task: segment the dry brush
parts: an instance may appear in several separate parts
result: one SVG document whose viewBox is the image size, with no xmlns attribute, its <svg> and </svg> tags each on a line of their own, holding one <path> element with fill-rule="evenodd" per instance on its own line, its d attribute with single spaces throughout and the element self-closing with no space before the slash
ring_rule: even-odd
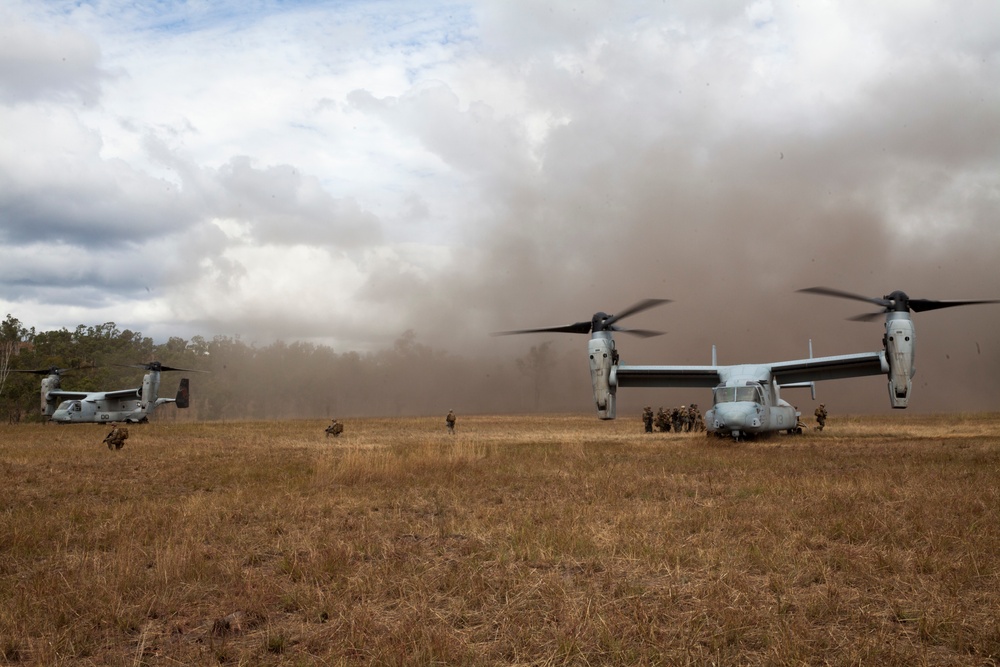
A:
<svg viewBox="0 0 1000 667">
<path fill-rule="evenodd" d="M 101 446 L 105 426 L 0 426 L 0 659 L 15 664 L 76 665 L 276 664 L 767 664 L 996 665 L 1000 659 L 1000 414 L 833 418 L 824 432 L 737 444 L 693 434 L 643 434 L 637 419 L 605 423 L 588 416 L 460 417 L 456 435 L 448 436 L 442 419 L 350 419 L 341 438 L 326 438 L 320 421 L 151 424 L 133 427 L 126 448 L 114 453 Z"/>
</svg>

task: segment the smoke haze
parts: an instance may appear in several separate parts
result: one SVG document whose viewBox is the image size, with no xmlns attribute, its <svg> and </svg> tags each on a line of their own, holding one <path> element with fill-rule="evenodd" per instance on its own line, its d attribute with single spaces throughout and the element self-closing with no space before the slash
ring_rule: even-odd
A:
<svg viewBox="0 0 1000 667">
<path fill-rule="evenodd" d="M 548 340 L 559 365 L 540 408 L 591 409 L 585 336 L 489 337 L 491 331 L 570 324 L 651 296 L 675 301 L 625 323 L 667 332 L 648 341 L 620 335 L 618 346 L 626 363 L 707 364 L 714 344 L 721 364 L 805 358 L 811 339 L 816 356 L 880 350 L 883 325 L 845 320 L 874 309 L 863 303 L 795 293 L 816 284 L 876 297 L 898 289 L 928 299 L 1000 299 L 1000 122 L 1000 5 L 990 2 L 792 4 L 787 2 L 543 3 L 502 1 L 469 3 L 217 4 L 212 12 L 173 2 L 138 11 L 129 4 L 15 3 L 7 7 L 0 67 L 0 116 L 7 137 L 0 147 L 0 307 L 39 330 L 111 321 L 158 338 L 227 335 L 261 343 L 307 341 L 343 352 L 389 350 L 406 330 L 421 344 L 482 370 L 513 362 Z M 916 313 L 918 371 L 910 409 L 933 412 L 995 409 L 1000 390 L 1000 304 Z M 889 411 L 884 377 L 821 383 L 818 399 L 840 413 Z M 637 412 L 643 404 L 709 403 L 709 396 L 671 390 L 622 390 L 620 410 Z M 790 390 L 785 397 L 811 414 L 807 390 Z M 447 376 L 423 389 L 447 394 Z"/>
</svg>

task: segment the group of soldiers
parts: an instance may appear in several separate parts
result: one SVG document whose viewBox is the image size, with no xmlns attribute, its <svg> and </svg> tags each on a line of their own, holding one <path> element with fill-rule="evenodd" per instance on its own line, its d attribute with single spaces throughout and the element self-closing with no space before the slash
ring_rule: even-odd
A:
<svg viewBox="0 0 1000 667">
<path fill-rule="evenodd" d="M 814 428 L 818 431 L 823 431 L 828 414 L 824 404 L 821 404 L 815 409 L 814 414 L 817 424 Z M 799 417 L 797 424 L 798 433 L 800 433 L 809 428 Z"/>
<path fill-rule="evenodd" d="M 705 423 L 697 404 L 692 403 L 691 405 L 665 409 L 661 405 L 654 417 L 651 406 L 644 407 L 642 418 L 647 433 L 652 433 L 654 425 L 659 432 L 698 432 L 705 431 Z M 111 450 L 121 450 L 129 436 L 128 429 L 113 422 L 111 431 L 103 440 Z M 331 424 L 325 428 L 326 437 L 339 437 L 344 431 L 344 425 L 337 419 L 333 419 Z M 824 404 L 820 404 L 816 410 L 817 430 L 822 431 L 825 425 L 827 414 Z M 454 411 L 449 410 L 445 421 L 449 434 L 454 434 L 456 419 Z"/>
<path fill-rule="evenodd" d="M 647 433 L 652 433 L 654 425 L 659 432 L 694 432 L 705 431 L 705 423 L 697 404 L 693 403 L 689 406 L 683 406 L 666 409 L 660 407 L 654 417 L 652 406 L 645 406 L 642 418 Z"/>
<path fill-rule="evenodd" d="M 658 410 L 655 417 L 651 406 L 644 406 L 642 417 L 646 433 L 652 433 L 654 425 L 659 432 L 668 432 L 672 430 L 677 433 L 684 432 L 698 432 L 705 431 L 705 423 L 697 404 L 693 403 L 689 406 L 682 406 L 665 410 L 662 406 Z M 820 431 L 824 429 L 828 414 L 824 404 L 820 404 L 814 412 L 817 423 L 816 430 Z M 800 420 L 798 424 L 798 428 L 807 428 Z"/>
<path fill-rule="evenodd" d="M 337 419 L 333 419 L 331 424 L 325 428 L 325 432 L 327 437 L 333 436 L 336 437 L 340 436 L 344 430 L 344 425 Z M 448 433 L 453 435 L 455 430 L 455 424 L 457 420 L 456 416 L 453 410 L 449 410 L 445 420 Z"/>
</svg>

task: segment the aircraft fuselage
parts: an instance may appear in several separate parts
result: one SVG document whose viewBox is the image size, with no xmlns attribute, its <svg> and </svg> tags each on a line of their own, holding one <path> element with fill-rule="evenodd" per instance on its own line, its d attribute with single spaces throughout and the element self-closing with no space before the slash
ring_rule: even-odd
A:
<svg viewBox="0 0 1000 667">
<path fill-rule="evenodd" d="M 755 365 L 738 365 L 725 368 L 722 373 L 724 382 L 713 390 L 713 406 L 706 414 L 706 430 L 720 434 L 731 435 L 736 438 L 771 432 L 794 430 L 799 421 L 795 408 L 780 398 L 767 366 Z"/>
<path fill-rule="evenodd" d="M 67 400 L 60 404 L 53 414 L 51 420 L 58 423 L 90 423 L 128 422 L 135 423 L 147 421 L 146 411 L 142 407 L 141 401 L 134 399 L 103 399 L 89 398 L 81 400 Z"/>
</svg>

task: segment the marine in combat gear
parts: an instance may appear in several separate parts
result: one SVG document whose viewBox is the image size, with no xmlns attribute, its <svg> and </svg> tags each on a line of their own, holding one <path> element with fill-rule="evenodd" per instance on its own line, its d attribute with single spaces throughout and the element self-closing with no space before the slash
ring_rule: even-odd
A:
<svg viewBox="0 0 1000 667">
<path fill-rule="evenodd" d="M 343 424 L 336 419 L 333 419 L 332 422 L 325 430 L 327 437 L 331 435 L 337 437 L 343 432 L 344 428 Z"/>
<path fill-rule="evenodd" d="M 128 429 L 124 426 L 120 426 L 115 422 L 111 423 L 112 429 L 104 439 L 103 442 L 107 444 L 109 450 L 120 450 L 124 445 L 129 436 Z"/>
<path fill-rule="evenodd" d="M 449 434 L 454 434 L 456 419 L 455 413 L 450 409 L 446 417 L 446 423 Z"/>
<path fill-rule="evenodd" d="M 691 415 L 687 407 L 682 405 L 679 409 L 680 430 L 684 432 L 689 432 L 691 429 Z"/>
<path fill-rule="evenodd" d="M 656 413 L 655 424 L 659 432 L 669 432 L 671 425 L 667 413 L 661 405 Z"/>
<path fill-rule="evenodd" d="M 691 428 L 692 431 L 701 432 L 705 432 L 706 427 L 703 416 L 697 404 L 692 403 L 689 409 Z"/>
<path fill-rule="evenodd" d="M 653 428 L 653 422 L 654 418 L 653 413 L 651 406 L 647 406 L 643 408 L 642 418 L 646 433 L 652 433 Z"/>
<path fill-rule="evenodd" d="M 827 417 L 827 411 L 824 404 L 820 404 L 814 413 L 817 423 L 816 429 L 821 432 L 824 428 Z"/>
<path fill-rule="evenodd" d="M 676 407 L 670 408 L 670 417 L 674 431 L 678 433 L 682 432 L 682 428 L 681 409 Z"/>
</svg>

